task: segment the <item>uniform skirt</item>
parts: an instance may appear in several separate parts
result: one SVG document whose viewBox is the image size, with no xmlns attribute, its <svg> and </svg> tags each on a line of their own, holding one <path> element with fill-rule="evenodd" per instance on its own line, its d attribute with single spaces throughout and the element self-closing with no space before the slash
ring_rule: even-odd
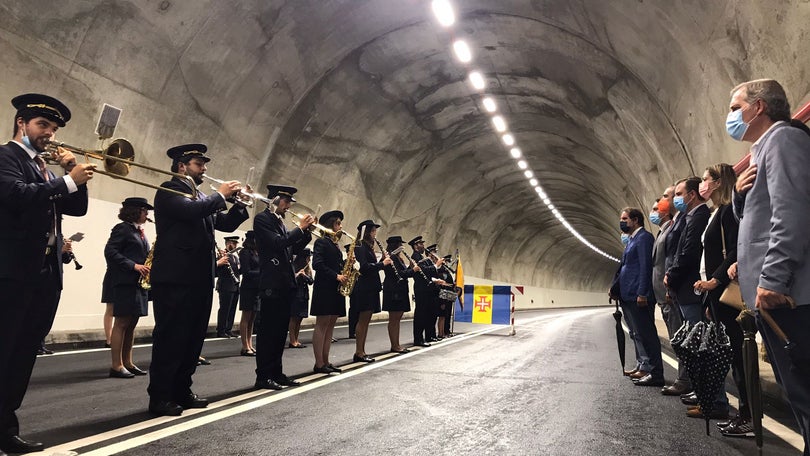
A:
<svg viewBox="0 0 810 456">
<path fill-rule="evenodd" d="M 113 315 L 116 317 L 139 317 L 148 315 L 148 291 L 137 285 L 128 284 L 124 285 L 117 285 L 112 287 L 113 301 Z"/>
<path fill-rule="evenodd" d="M 350 297 L 350 307 L 358 312 L 370 311 L 373 313 L 378 313 L 381 311 L 380 300 L 380 293 L 377 291 L 361 291 L 355 290 Z"/>
<path fill-rule="evenodd" d="M 109 271 L 107 271 L 103 279 L 102 285 L 102 289 L 101 302 L 104 303 L 112 304 L 114 301 L 113 287 L 110 283 L 109 275 Z"/>
<path fill-rule="evenodd" d="M 256 312 L 260 311 L 260 306 L 261 302 L 260 295 L 260 289 L 240 288 L 239 296 L 239 311 L 252 311 Z"/>
<path fill-rule="evenodd" d="M 333 288 L 313 287 L 312 300 L 310 308 L 310 313 L 315 316 L 337 316 L 342 317 L 346 315 L 346 302 L 345 297 L 338 292 L 337 287 Z"/>
<path fill-rule="evenodd" d="M 385 311 L 390 312 L 394 311 L 409 312 L 411 309 L 407 291 L 403 292 L 399 290 L 393 290 L 393 292 L 384 289 L 383 293 L 382 310 Z"/>
<path fill-rule="evenodd" d="M 305 318 L 308 317 L 309 295 L 309 288 L 307 284 L 298 284 L 298 289 L 291 303 L 291 317 Z"/>
</svg>

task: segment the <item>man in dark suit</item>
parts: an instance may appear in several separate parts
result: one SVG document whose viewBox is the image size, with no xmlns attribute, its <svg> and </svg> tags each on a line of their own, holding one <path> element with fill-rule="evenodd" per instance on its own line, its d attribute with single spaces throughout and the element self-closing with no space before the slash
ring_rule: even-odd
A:
<svg viewBox="0 0 810 456">
<path fill-rule="evenodd" d="M 233 232 L 249 216 L 244 207 L 236 204 L 226 213 L 226 199 L 235 195 L 241 188 L 237 181 L 222 183 L 215 194 L 208 196 L 198 191 L 195 200 L 171 192 L 158 190 L 154 199 L 156 235 L 151 274 L 151 290 L 154 306 L 155 322 L 150 379 L 148 390 L 150 396 L 149 411 L 157 415 L 180 415 L 185 408 L 205 408 L 209 403 L 191 391 L 192 380 L 203 344 L 211 312 L 215 271 L 215 249 L 214 230 Z M 183 193 L 194 193 L 203 180 L 209 158 L 204 155 L 208 148 L 201 144 L 187 144 L 170 148 L 166 153 L 173 161 L 171 170 L 187 178 L 175 177 L 160 186 Z"/>
<path fill-rule="evenodd" d="M 653 235 L 644 229 L 644 215 L 638 208 L 626 208 L 621 212 L 620 229 L 630 237 L 623 254 L 619 272 L 611 289 L 611 294 L 614 299 L 620 299 L 621 305 L 632 324 L 637 341 L 643 348 L 646 363 L 639 366 L 638 372 L 631 376 L 637 386 L 664 386 L 663 367 L 660 343 L 654 321 L 655 297 L 652 285 L 652 255 L 654 240 Z"/>
<path fill-rule="evenodd" d="M 63 127 L 71 116 L 69 109 L 59 101 L 51 97 L 37 94 L 27 94 L 13 98 L 12 103 L 16 110 L 13 140 L 0 147 L 0 237 L 4 242 L 4 252 L 0 259 L 0 452 L 22 453 L 42 450 L 43 444 L 24 440 L 20 437 L 16 410 L 20 407 L 28 385 L 40 343 L 51 328 L 63 286 L 61 254 L 62 248 L 61 220 L 63 215 L 81 216 L 86 214 L 88 202 L 86 183 L 92 176 L 95 165 L 85 164 L 77 165 L 74 155 L 61 150 L 52 156 L 68 174 L 58 177 L 46 168 L 40 155 L 59 127 Z"/>
<path fill-rule="evenodd" d="M 673 200 L 673 204 L 680 213 L 678 219 L 684 220 L 675 223 L 675 228 L 682 228 L 672 263 L 665 276 L 665 283 L 669 294 L 675 301 L 681 310 L 684 320 L 694 324 L 700 321 L 702 316 L 702 304 L 700 295 L 695 295 L 693 286 L 700 278 L 700 265 L 703 248 L 701 239 L 709 220 L 711 213 L 699 193 L 700 177 L 691 177 L 682 181 L 676 185 Z"/>
<path fill-rule="evenodd" d="M 432 296 L 432 283 L 425 280 L 425 277 L 429 277 L 428 272 L 423 270 L 425 276 L 420 275 L 414 277 L 414 310 L 413 323 L 414 345 L 417 346 L 429 347 L 430 343 L 426 340 L 425 333 L 428 329 Z M 412 258 L 418 265 L 425 257 L 425 242 L 422 236 L 418 236 L 407 242 L 413 250 Z"/>
<path fill-rule="evenodd" d="M 217 278 L 216 289 L 219 295 L 219 308 L 217 316 L 217 337 L 223 337 L 228 338 L 237 337 L 232 332 L 236 310 L 239 298 L 239 292 L 240 264 L 237 249 L 239 240 L 239 236 L 228 236 L 224 238 L 225 240 L 225 252 L 217 262 Z"/>
<path fill-rule="evenodd" d="M 293 196 L 297 189 L 291 186 L 267 185 L 269 199 L 273 200 L 272 204 L 254 219 L 254 231 L 260 259 L 260 272 L 259 285 L 261 300 L 261 314 L 257 335 L 256 377 L 255 388 L 279 390 L 283 386 L 295 386 L 301 384 L 283 374 L 282 358 L 288 331 L 292 300 L 296 298 L 297 286 L 292 259 L 293 255 L 300 253 L 311 239 L 310 227 L 315 223 L 314 217 L 309 214 L 304 215 L 293 230 L 288 231 L 284 223 L 284 216 L 295 201 Z"/>
</svg>

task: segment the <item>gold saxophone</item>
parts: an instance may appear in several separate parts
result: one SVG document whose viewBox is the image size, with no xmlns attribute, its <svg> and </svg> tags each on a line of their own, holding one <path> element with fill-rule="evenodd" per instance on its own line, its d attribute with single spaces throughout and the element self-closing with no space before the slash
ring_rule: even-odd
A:
<svg viewBox="0 0 810 456">
<path fill-rule="evenodd" d="M 355 259 L 355 247 L 357 242 L 357 238 L 354 238 L 344 231 L 338 232 L 349 237 L 352 241 L 349 247 L 346 260 L 340 274 L 347 277 L 347 281 L 344 283 L 339 283 L 338 288 L 339 293 L 343 296 L 346 297 L 350 296 L 357 280 L 361 273 L 354 267 Z"/>
<path fill-rule="evenodd" d="M 150 277 L 150 272 L 148 272 L 144 275 L 140 277 L 139 283 L 140 287 L 145 290 L 151 290 Z M 144 266 L 151 269 L 154 253 L 156 243 L 156 239 L 152 244 L 147 256 L 144 262 Z"/>
</svg>

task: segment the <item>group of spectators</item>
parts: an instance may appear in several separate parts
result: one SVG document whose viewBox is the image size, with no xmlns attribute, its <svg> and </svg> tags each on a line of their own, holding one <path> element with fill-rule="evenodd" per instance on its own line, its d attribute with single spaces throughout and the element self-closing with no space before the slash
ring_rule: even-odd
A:
<svg viewBox="0 0 810 456">
<path fill-rule="evenodd" d="M 620 225 L 625 251 L 609 295 L 620 302 L 635 350 L 636 366 L 625 373 L 638 386 L 659 386 L 663 395 L 678 396 L 688 406 L 687 417 L 720 419 L 718 426 L 725 437 L 754 437 L 742 359 L 743 332 L 735 319 L 740 311 L 720 302 L 720 297 L 732 281 L 737 279 L 745 305 L 757 313 L 757 325 L 777 379 L 796 418 L 805 443 L 804 455 L 810 455 L 810 272 L 810 264 L 806 260 L 810 238 L 806 231 L 810 224 L 810 131 L 802 122 L 791 119 L 789 102 L 781 85 L 776 80 L 762 79 L 742 83 L 733 89 L 725 128 L 734 140 L 752 143 L 749 154 L 734 167 L 723 162 L 706 167 L 701 177 L 687 177 L 666 188 L 653 205 L 648 220 L 659 227 L 657 237 L 645 229 L 645 214 L 639 208 L 625 208 L 621 213 Z M 717 396 L 711 410 L 700 409 L 689 378 L 680 361 L 676 381 L 665 387 L 661 348 L 654 320 L 655 302 L 660 306 L 670 339 L 685 321 L 693 324 L 708 318 L 723 324 L 733 351 L 731 373 L 740 396 L 737 415 L 730 417 L 725 387 Z M 793 344 L 788 348 L 761 317 L 759 309 L 766 309 Z"/>
</svg>

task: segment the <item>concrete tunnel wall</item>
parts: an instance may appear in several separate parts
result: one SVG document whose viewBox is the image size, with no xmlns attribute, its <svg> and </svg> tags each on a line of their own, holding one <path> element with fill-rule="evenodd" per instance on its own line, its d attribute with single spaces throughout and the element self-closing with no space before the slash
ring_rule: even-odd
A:
<svg viewBox="0 0 810 456">
<path fill-rule="evenodd" d="M 188 142 L 206 142 L 213 158 L 208 174 L 219 178 L 244 180 L 250 165 L 262 171 L 254 183 L 287 183 L 298 186 L 302 209 L 344 209 L 348 228 L 369 217 L 382 222 L 381 234 L 423 235 L 447 251 L 459 247 L 468 275 L 555 289 L 603 292 L 617 266 L 573 239 L 541 203 L 499 141 L 466 78 L 467 68 L 452 57 L 450 43 L 455 36 L 470 41 L 474 58 L 530 165 L 552 201 L 573 227 L 600 249 L 619 257 L 618 210 L 629 205 L 647 209 L 666 184 L 720 161 L 735 163 L 747 149 L 729 138 L 723 129 L 730 88 L 744 80 L 770 76 L 783 82 L 794 108 L 809 97 L 808 25 L 810 4 L 799 0 L 779 2 L 541 1 L 455 1 L 459 19 L 452 32 L 435 23 L 428 0 L 242 1 L 69 0 L 57 3 L 40 1 L 0 3 L 0 62 L 4 69 L 0 101 L 30 90 L 55 95 L 71 107 L 74 117 L 58 138 L 75 145 L 96 147 L 93 130 L 104 101 L 124 110 L 115 136 L 130 139 L 141 163 L 168 168 L 167 147 Z M 133 194 L 153 198 L 152 190 L 99 176 L 91 182 L 91 198 L 116 203 Z M 13 110 L 7 101 L 0 108 L 11 134 Z M 163 177 L 136 169 L 131 174 L 158 184 Z"/>
</svg>

